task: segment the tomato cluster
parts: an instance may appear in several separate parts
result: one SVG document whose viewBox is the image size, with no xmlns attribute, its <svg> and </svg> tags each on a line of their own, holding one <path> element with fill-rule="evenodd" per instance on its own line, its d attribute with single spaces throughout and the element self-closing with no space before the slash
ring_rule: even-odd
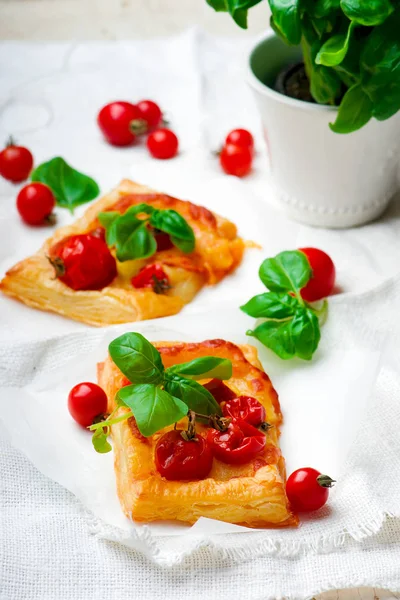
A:
<svg viewBox="0 0 400 600">
<path fill-rule="evenodd" d="M 97 115 L 97 122 L 107 142 L 116 146 L 124 146 L 133 145 L 142 134 L 148 134 L 147 141 L 147 147 L 152 157 L 160 159 L 169 159 L 174 157 L 178 152 L 179 141 L 174 132 L 164 126 L 163 114 L 158 104 L 151 100 L 143 100 L 136 104 L 124 101 L 115 101 L 104 106 Z"/>
<path fill-rule="evenodd" d="M 244 129 L 235 129 L 230 132 L 225 139 L 225 143 L 219 154 L 219 159 L 221 167 L 226 174 L 233 175 L 239 177 L 243 177 L 251 172 L 254 153 L 254 140 L 252 134 L 248 131 Z"/>
</svg>

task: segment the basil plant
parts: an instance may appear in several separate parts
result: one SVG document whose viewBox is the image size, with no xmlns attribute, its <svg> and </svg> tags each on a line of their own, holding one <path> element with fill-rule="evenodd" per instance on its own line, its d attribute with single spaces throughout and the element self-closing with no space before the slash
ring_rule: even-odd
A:
<svg viewBox="0 0 400 600">
<path fill-rule="evenodd" d="M 335 133 L 349 133 L 360 129 L 373 117 L 379 120 L 387 120 L 400 109 L 400 0 L 268 0 L 271 11 L 271 26 L 278 36 L 291 45 L 301 45 L 306 73 L 310 84 L 311 95 L 317 103 L 339 106 L 337 118 L 330 126 Z M 240 27 L 247 28 L 247 11 L 263 0 L 206 0 L 215 10 L 228 12 Z"/>
</svg>

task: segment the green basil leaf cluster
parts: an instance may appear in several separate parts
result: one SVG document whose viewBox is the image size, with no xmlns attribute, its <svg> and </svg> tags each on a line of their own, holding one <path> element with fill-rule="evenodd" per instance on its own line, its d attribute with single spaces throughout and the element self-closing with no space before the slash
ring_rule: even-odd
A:
<svg viewBox="0 0 400 600">
<path fill-rule="evenodd" d="M 56 203 L 59 207 L 68 208 L 72 213 L 74 208 L 80 205 L 92 200 L 98 196 L 100 190 L 98 184 L 90 177 L 74 169 L 61 157 L 55 157 L 49 161 L 41 164 L 32 171 L 31 178 L 32 181 L 42 183 L 50 187 L 54 195 Z"/>
<path fill-rule="evenodd" d="M 301 44 L 306 71 L 310 82 L 310 91 L 317 103 L 339 105 L 339 110 L 335 122 L 329 125 L 335 133 L 349 133 L 360 129 L 373 117 L 379 120 L 386 120 L 400 110 L 400 2 L 396 0 L 268 0 L 272 15 L 271 20 L 272 29 L 288 44 L 295 45 Z M 229 12 L 241 28 L 247 28 L 247 11 L 261 0 L 206 0 L 215 10 Z"/>
<path fill-rule="evenodd" d="M 184 253 L 192 253 L 195 247 L 195 238 L 193 230 L 184 218 L 176 211 L 169 209 L 156 209 L 149 205 L 143 203 L 132 207 L 122 214 L 115 211 L 103 212 L 98 215 L 98 219 L 106 231 L 106 239 L 108 246 L 116 248 L 117 259 L 121 262 L 129 260 L 151 257 L 156 251 L 157 245 L 154 233 L 154 228 L 170 235 L 171 242 Z"/>
<path fill-rule="evenodd" d="M 310 360 L 317 348 L 320 340 L 320 330 L 318 312 L 301 298 L 300 291 L 307 283 L 312 275 L 312 271 L 307 258 L 301 251 L 283 251 L 275 257 L 266 259 L 262 264 L 259 270 L 259 276 L 263 284 L 271 291 L 252 297 L 241 309 L 247 314 L 255 318 L 265 320 L 253 330 L 246 331 L 248 335 L 255 337 L 264 345 L 272 350 L 281 358 L 286 360 L 296 356 L 305 360 Z"/>
<path fill-rule="evenodd" d="M 190 409 L 204 415 L 221 414 L 221 408 L 210 392 L 195 379 L 207 379 L 216 377 L 222 380 L 232 377 L 232 363 L 227 359 L 209 356 L 202 357 L 164 369 L 159 351 L 140 333 L 131 332 L 122 335 L 111 342 L 109 346 L 109 354 L 114 362 L 131 383 L 119 390 L 116 396 L 116 403 L 118 407 L 124 406 L 130 409 L 129 413 L 115 418 L 111 417 L 103 422 L 90 427 L 94 431 L 93 444 L 98 452 L 107 452 L 111 448 L 107 441 L 108 430 L 109 426 L 133 415 L 141 434 L 147 437 L 183 418 Z"/>
</svg>

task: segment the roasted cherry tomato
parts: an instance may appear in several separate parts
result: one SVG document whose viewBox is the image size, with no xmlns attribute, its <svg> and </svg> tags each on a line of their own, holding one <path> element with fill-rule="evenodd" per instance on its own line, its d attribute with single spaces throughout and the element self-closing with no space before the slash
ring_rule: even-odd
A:
<svg viewBox="0 0 400 600">
<path fill-rule="evenodd" d="M 301 296 L 308 302 L 313 302 L 329 296 L 333 290 L 335 282 L 335 267 L 331 258 L 324 251 L 314 248 L 300 248 L 299 250 L 305 254 L 310 264 L 312 271 L 312 275 L 308 283 L 301 291 Z"/>
<path fill-rule="evenodd" d="M 14 183 L 18 183 L 26 180 L 31 172 L 33 165 L 33 157 L 30 151 L 25 147 L 14 145 L 10 139 L 10 142 L 5 149 L 0 152 L 0 175 L 4 178 Z"/>
<path fill-rule="evenodd" d="M 141 112 L 137 106 L 128 102 L 121 101 L 117 101 L 106 105 L 99 112 L 97 118 L 97 122 L 106 140 L 111 144 L 117 146 L 124 146 L 132 144 L 135 140 L 137 135 L 145 133 L 147 129 L 147 123 L 142 119 Z"/>
<path fill-rule="evenodd" d="M 314 511 L 320 508 L 327 502 L 329 494 L 329 488 L 333 486 L 334 481 L 328 475 L 323 475 L 318 471 L 312 468 L 302 468 L 293 472 L 288 479 L 286 485 L 287 496 L 294 511 L 297 512 Z"/>
<path fill-rule="evenodd" d="M 134 276 L 131 281 L 134 288 L 152 288 L 155 293 L 162 293 L 170 288 L 169 279 L 167 275 L 160 264 L 146 265 L 136 276 Z"/>
<path fill-rule="evenodd" d="M 153 129 L 161 125 L 163 118 L 162 111 L 156 103 L 150 100 L 142 100 L 136 105 L 140 112 L 141 117 L 147 124 L 148 130 Z"/>
<path fill-rule="evenodd" d="M 149 135 L 147 139 L 147 146 L 150 153 L 154 158 L 161 159 L 169 159 L 174 157 L 177 153 L 179 144 L 177 136 L 170 130 L 165 128 L 161 128 L 156 130 Z"/>
<path fill-rule="evenodd" d="M 76 384 L 71 390 L 68 397 L 68 408 L 71 415 L 75 421 L 84 427 L 88 427 L 102 417 L 107 410 L 107 397 L 103 389 L 94 383 L 88 382 Z"/>
<path fill-rule="evenodd" d="M 212 379 L 203 386 L 212 394 L 216 401 L 220 404 L 236 397 L 236 394 L 222 381 L 218 379 Z"/>
<path fill-rule="evenodd" d="M 89 234 L 81 234 L 72 236 L 63 240 L 51 249 L 49 259 L 56 272 L 56 276 L 68 286 L 75 290 L 98 290 L 102 289 L 110 284 L 117 274 L 116 261 L 110 252 L 106 243 L 101 239 Z"/>
<path fill-rule="evenodd" d="M 162 250 L 167 250 L 173 247 L 173 244 L 168 234 L 160 231 L 155 231 L 155 237 L 157 245 L 157 252 L 164 251 Z"/>
<path fill-rule="evenodd" d="M 49 187 L 41 183 L 30 183 L 21 189 L 17 197 L 17 209 L 24 222 L 30 225 L 39 225 L 52 222 L 52 212 L 55 205 L 55 199 L 53 193 Z"/>
<path fill-rule="evenodd" d="M 198 480 L 206 478 L 212 468 L 213 456 L 209 443 L 202 435 L 197 434 L 195 438 L 187 440 L 182 437 L 182 431 L 172 430 L 162 436 L 158 441 L 155 448 L 155 462 L 158 472 L 164 477 L 169 480 Z"/>
<path fill-rule="evenodd" d="M 225 144 L 233 144 L 237 146 L 249 148 L 250 150 L 254 150 L 254 139 L 251 133 L 247 130 L 239 128 L 231 131 L 226 137 Z"/>
<path fill-rule="evenodd" d="M 261 403 L 253 397 L 245 396 L 239 396 L 226 402 L 222 409 L 224 416 L 241 419 L 256 427 L 265 422 L 266 414 L 265 409 Z"/>
<path fill-rule="evenodd" d="M 225 431 L 220 431 L 216 429 L 210 429 L 207 438 L 212 448 L 214 456 L 221 461 L 228 464 L 243 464 L 250 461 L 265 448 L 266 442 L 266 436 L 252 425 L 240 419 L 233 419 Z"/>
<path fill-rule="evenodd" d="M 251 171 L 253 158 L 252 151 L 249 147 L 245 147 L 232 144 L 226 144 L 222 149 L 219 156 L 220 164 L 225 173 L 239 177 L 244 177 Z"/>
</svg>

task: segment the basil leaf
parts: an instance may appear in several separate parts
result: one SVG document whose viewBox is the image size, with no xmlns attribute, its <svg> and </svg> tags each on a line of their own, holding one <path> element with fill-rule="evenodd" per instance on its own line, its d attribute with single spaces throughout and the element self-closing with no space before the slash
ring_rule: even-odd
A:
<svg viewBox="0 0 400 600">
<path fill-rule="evenodd" d="M 227 10 L 228 10 L 226 5 L 225 0 L 206 0 L 207 4 L 213 8 L 216 12 L 227 12 Z"/>
<path fill-rule="evenodd" d="M 310 90 L 313 97 L 319 104 L 329 104 L 334 105 L 341 91 L 341 79 L 333 69 L 320 65 L 313 65 L 311 72 L 310 85 Z"/>
<path fill-rule="evenodd" d="M 326 17 L 336 10 L 340 8 L 340 0 L 311 0 L 308 4 L 307 8 L 312 10 L 313 12 L 312 14 L 317 18 L 321 18 Z"/>
<path fill-rule="evenodd" d="M 372 117 L 373 105 L 371 100 L 359 83 L 348 89 L 341 102 L 337 117 L 334 123 L 329 123 L 331 130 L 337 133 L 349 133 L 357 130 L 364 126 Z"/>
<path fill-rule="evenodd" d="M 311 309 L 305 308 L 299 308 L 290 324 L 291 336 L 295 350 L 295 354 L 299 357 L 305 360 L 311 360 L 313 354 L 317 348 L 321 337 L 319 324 L 317 316 Z"/>
<path fill-rule="evenodd" d="M 221 415 L 222 413 L 220 406 L 210 392 L 204 387 L 195 381 L 187 379 L 170 372 L 166 374 L 165 384 L 164 382 L 165 390 L 175 397 L 180 399 L 186 404 L 188 408 L 204 415 L 216 414 Z"/>
<path fill-rule="evenodd" d="M 105 228 L 106 234 L 106 239 L 107 245 L 111 247 L 116 245 L 117 238 L 116 231 L 116 220 L 121 216 L 119 212 L 115 211 L 110 211 L 108 212 L 103 212 L 98 214 L 98 219 L 101 225 Z"/>
<path fill-rule="evenodd" d="M 175 398 L 166 391 L 152 384 L 141 384 L 137 385 L 132 385 L 121 388 L 116 394 L 120 401 L 130 408 L 135 418 L 138 428 L 141 434 L 147 437 L 152 435 L 161 429 L 178 421 L 188 414 L 188 409 L 187 405 L 179 399 Z"/>
<path fill-rule="evenodd" d="M 266 259 L 261 265 L 259 271 L 259 277 L 266 287 L 272 291 L 277 292 L 281 292 L 292 291 L 296 293 L 308 283 L 312 273 L 311 268 L 307 258 L 302 252 L 297 250 L 293 251 L 283 251 L 273 258 Z"/>
<path fill-rule="evenodd" d="M 223 358 L 208 356 L 195 359 L 189 362 L 178 364 L 168 368 L 165 373 L 173 373 L 191 379 L 204 379 L 213 378 L 223 380 L 230 379 L 232 376 L 232 364 L 230 360 Z"/>
<path fill-rule="evenodd" d="M 61 157 L 55 157 L 49 161 L 41 164 L 32 171 L 31 178 L 32 182 L 39 182 L 45 184 L 50 187 L 55 197 L 56 203 L 59 207 L 67 208 L 72 212 L 75 207 L 90 201 L 98 196 L 100 190 L 98 184 L 90 177 L 74 169 Z"/>
<path fill-rule="evenodd" d="M 295 354 L 295 345 L 292 338 L 291 324 L 291 320 L 281 321 L 275 321 L 269 320 L 260 325 L 254 330 L 247 330 L 247 335 L 254 337 L 260 341 L 264 345 L 269 348 L 281 358 L 285 360 L 292 358 Z"/>
<path fill-rule="evenodd" d="M 240 307 L 243 312 L 255 318 L 283 319 L 294 315 L 298 305 L 296 298 L 285 293 L 280 294 L 273 292 L 269 292 L 254 296 L 244 305 Z"/>
<path fill-rule="evenodd" d="M 136 227 L 126 240 L 122 243 L 118 242 L 116 256 L 118 261 L 122 262 L 133 259 L 146 258 L 150 257 L 156 252 L 157 246 L 154 236 L 147 227 L 145 223 L 142 223 Z M 117 226 L 117 233 L 118 231 L 118 224 Z"/>
<path fill-rule="evenodd" d="M 341 0 L 340 5 L 345 15 L 350 19 L 362 25 L 369 26 L 378 25 L 384 22 L 390 14 L 394 11 L 394 7 L 389 0 Z"/>
<path fill-rule="evenodd" d="M 300 0 L 269 0 L 269 3 L 273 19 L 275 25 L 284 35 L 286 37 L 290 44 L 296 45 L 300 43 L 301 37 L 300 8 Z"/>
<path fill-rule="evenodd" d="M 324 43 L 320 49 L 315 59 L 315 63 L 327 66 L 335 66 L 341 63 L 344 59 L 348 51 L 351 34 L 356 22 L 352 22 L 350 22 L 347 31 L 333 36 Z"/>
<path fill-rule="evenodd" d="M 113 361 L 124 375 L 133 383 L 138 384 L 160 384 L 164 376 L 164 368 L 160 354 L 156 348 L 145 338 L 141 334 L 134 332 L 130 332 L 120 336 L 111 342 L 109 346 L 109 352 Z"/>
<path fill-rule="evenodd" d="M 104 432 L 104 428 L 102 427 L 95 430 L 92 436 L 92 443 L 95 450 L 99 453 L 106 453 L 111 452 L 112 448 L 107 439 L 108 437 L 108 427 L 106 432 Z"/>
<path fill-rule="evenodd" d="M 153 212 L 150 218 L 150 224 L 155 228 L 160 230 L 169 235 L 172 243 L 182 251 L 185 253 L 192 253 L 195 247 L 195 236 L 192 228 L 180 214 L 174 210 L 167 209 L 165 210 L 157 210 Z"/>
</svg>

